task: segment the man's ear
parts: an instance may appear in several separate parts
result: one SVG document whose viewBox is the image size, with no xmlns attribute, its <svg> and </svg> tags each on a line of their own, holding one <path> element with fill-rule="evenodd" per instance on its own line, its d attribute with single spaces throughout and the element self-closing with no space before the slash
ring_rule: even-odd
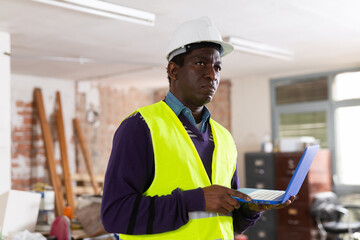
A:
<svg viewBox="0 0 360 240">
<path fill-rule="evenodd" d="M 168 77 L 169 76 L 171 80 L 177 80 L 178 66 L 173 62 L 169 62 L 168 65 L 167 69 L 168 73 Z"/>
</svg>

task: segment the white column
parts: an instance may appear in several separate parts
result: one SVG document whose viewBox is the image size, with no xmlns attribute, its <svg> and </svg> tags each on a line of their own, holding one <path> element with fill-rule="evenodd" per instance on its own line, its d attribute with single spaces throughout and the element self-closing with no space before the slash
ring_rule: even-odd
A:
<svg viewBox="0 0 360 240">
<path fill-rule="evenodd" d="M 4 32 L 0 32 L 0 114 L 1 112 L 0 121 L 0 194 L 4 193 L 11 188 L 11 118 L 10 120 L 11 112 L 11 98 L 10 94 L 11 90 L 10 69 L 10 57 L 3 53 L 10 53 L 10 35 Z"/>
</svg>

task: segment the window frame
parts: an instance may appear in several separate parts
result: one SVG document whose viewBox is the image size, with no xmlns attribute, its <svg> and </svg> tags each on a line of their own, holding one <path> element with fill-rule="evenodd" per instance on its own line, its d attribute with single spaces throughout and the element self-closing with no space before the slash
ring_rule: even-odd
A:
<svg viewBox="0 0 360 240">
<path fill-rule="evenodd" d="M 360 193 L 360 185 L 351 185 L 339 184 L 336 179 L 337 173 L 336 171 L 337 167 L 337 158 L 338 158 L 335 145 L 336 134 L 335 127 L 335 113 L 338 108 L 353 106 L 360 106 L 360 99 L 353 99 L 337 101 L 333 100 L 333 85 L 335 80 L 335 76 L 342 73 L 360 71 L 360 68 L 352 68 L 350 69 L 346 69 L 333 71 L 286 77 L 270 79 L 271 109 L 271 118 L 272 138 L 273 142 L 277 139 L 279 139 L 279 135 L 280 115 L 283 114 L 304 113 L 309 112 L 318 112 L 322 111 L 326 112 L 327 122 L 327 134 L 328 148 L 331 154 L 331 168 L 333 176 L 333 191 L 340 195 L 340 196 L 356 192 L 356 193 Z M 276 87 L 300 82 L 309 81 L 309 80 L 318 77 L 327 77 L 328 81 L 328 100 L 306 102 L 302 103 L 295 103 L 276 105 Z"/>
</svg>

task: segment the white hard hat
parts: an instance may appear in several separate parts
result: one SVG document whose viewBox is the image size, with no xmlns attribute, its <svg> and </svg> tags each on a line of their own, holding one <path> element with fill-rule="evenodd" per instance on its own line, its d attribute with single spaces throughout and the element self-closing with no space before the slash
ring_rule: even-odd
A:
<svg viewBox="0 0 360 240">
<path fill-rule="evenodd" d="M 232 45 L 228 43 L 223 41 L 219 32 L 208 17 L 200 17 L 200 18 L 186 22 L 179 26 L 175 31 L 169 43 L 166 53 L 166 57 L 168 61 L 172 59 L 175 56 L 186 52 L 186 45 L 194 43 L 207 42 L 219 44 L 222 48 L 221 56 L 224 56 L 231 52 L 234 49 Z"/>
</svg>

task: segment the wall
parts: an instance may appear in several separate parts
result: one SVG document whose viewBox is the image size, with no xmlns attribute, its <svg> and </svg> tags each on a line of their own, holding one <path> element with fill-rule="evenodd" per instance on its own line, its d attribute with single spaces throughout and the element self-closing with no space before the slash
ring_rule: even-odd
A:
<svg viewBox="0 0 360 240">
<path fill-rule="evenodd" d="M 104 174 L 106 169 L 111 150 L 113 135 L 123 119 L 139 107 L 154 103 L 153 93 L 153 89 L 137 87 L 123 87 L 121 83 L 104 84 L 91 82 L 82 82 L 77 85 L 76 106 L 76 116 L 79 120 L 89 153 L 94 169 L 95 174 Z M 78 172 L 87 172 L 83 155 L 77 150 L 77 166 Z M 87 118 L 91 112 L 98 114 L 94 122 Z"/>
<path fill-rule="evenodd" d="M 40 181 L 49 183 L 43 139 L 39 121 L 34 107 L 33 96 L 33 90 L 37 87 L 41 88 L 45 107 L 46 116 L 50 126 L 54 145 L 55 157 L 57 164 L 57 172 L 61 175 L 60 155 L 59 146 L 54 118 L 55 95 L 56 91 L 60 91 L 61 98 L 62 102 L 66 141 L 68 150 L 69 165 L 71 172 L 75 172 L 75 159 L 73 137 L 72 119 L 75 113 L 75 86 L 74 82 L 67 80 L 36 77 L 21 75 L 12 75 L 11 90 L 11 101 L 12 105 L 11 122 L 11 136 L 12 140 L 11 153 L 11 174 L 12 188 L 15 189 L 29 190 L 33 184 Z"/>
<path fill-rule="evenodd" d="M 1 113 L 0 122 L 0 183 L 0 195 L 10 189 L 11 184 L 10 183 L 10 167 L 11 163 L 10 150 L 11 145 L 10 128 L 10 114 L 11 110 L 10 91 L 10 60 L 9 56 L 4 55 L 5 52 L 10 53 L 10 36 L 8 33 L 0 32 L 0 109 Z"/>
<path fill-rule="evenodd" d="M 232 132 L 238 151 L 238 170 L 241 188 L 245 186 L 244 156 L 245 152 L 261 151 L 261 143 L 265 135 L 271 135 L 271 112 L 270 89 L 270 84 L 269 77 L 265 76 L 259 76 L 257 77 L 250 77 L 242 79 L 237 79 L 232 81 L 231 96 L 231 108 L 232 116 L 231 120 L 232 126 Z"/>
</svg>

